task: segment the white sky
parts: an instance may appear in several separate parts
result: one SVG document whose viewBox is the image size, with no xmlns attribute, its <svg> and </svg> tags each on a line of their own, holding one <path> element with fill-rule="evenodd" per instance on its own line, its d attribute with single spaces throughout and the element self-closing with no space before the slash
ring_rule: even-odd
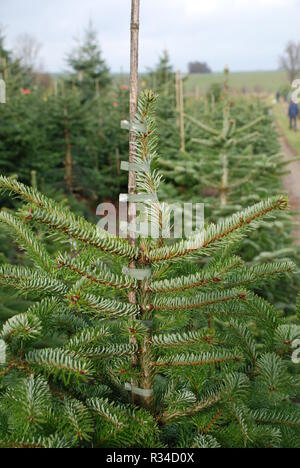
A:
<svg viewBox="0 0 300 468">
<path fill-rule="evenodd" d="M 227 63 L 232 70 L 259 70 L 276 69 L 278 65 L 278 57 L 289 40 L 300 40 L 299 24 L 300 20 L 300 0 L 141 0 L 141 44 L 140 67 L 142 71 L 154 65 L 163 49 L 167 49 L 171 56 L 172 63 L 178 68 L 185 72 L 187 63 L 194 60 L 207 61 L 214 70 L 221 70 Z M 43 45 L 41 53 L 45 69 L 52 71 L 62 71 L 65 67 L 65 55 L 73 47 L 73 39 L 81 33 L 91 17 L 99 34 L 99 38 L 104 56 L 112 70 L 116 72 L 129 70 L 129 40 L 130 0 L 0 0 L 0 23 L 6 27 L 7 43 L 12 46 L 17 35 L 27 32 L 35 36 Z"/>
</svg>

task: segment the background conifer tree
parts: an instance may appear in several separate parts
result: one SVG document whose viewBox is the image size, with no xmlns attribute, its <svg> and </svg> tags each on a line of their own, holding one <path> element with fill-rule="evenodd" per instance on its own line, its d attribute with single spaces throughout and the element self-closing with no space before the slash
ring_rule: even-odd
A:
<svg viewBox="0 0 300 468">
<path fill-rule="evenodd" d="M 88 99 L 101 92 L 111 81 L 109 70 L 102 56 L 102 52 L 98 43 L 97 34 L 91 21 L 85 31 L 83 41 L 79 40 L 77 45 L 68 57 L 67 62 L 73 73 L 71 80 L 72 84 L 80 89 L 83 95 L 84 99 Z"/>
<path fill-rule="evenodd" d="M 5 42 L 5 34 L 3 29 L 0 25 L 0 77 L 5 80 L 6 84 L 6 88 L 7 100 L 16 93 L 20 93 L 20 88 L 27 88 L 31 87 L 33 83 L 33 79 L 32 75 L 29 70 L 22 66 L 19 60 L 14 58 L 12 52 L 6 47 Z"/>
</svg>

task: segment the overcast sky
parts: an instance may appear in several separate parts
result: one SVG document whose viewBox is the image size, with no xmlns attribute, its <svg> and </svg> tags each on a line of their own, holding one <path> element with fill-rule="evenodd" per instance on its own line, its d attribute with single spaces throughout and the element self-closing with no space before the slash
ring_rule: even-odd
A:
<svg viewBox="0 0 300 468">
<path fill-rule="evenodd" d="M 172 63 L 178 68 L 185 72 L 187 63 L 194 60 L 207 61 L 214 70 L 220 70 L 227 64 L 236 71 L 277 69 L 278 65 L 278 57 L 285 45 L 290 39 L 299 40 L 300 0 L 141 0 L 141 45 L 140 67 L 142 71 L 155 64 L 162 50 L 167 49 L 171 56 Z M 43 45 L 41 52 L 44 68 L 53 72 L 66 69 L 64 60 L 67 52 L 72 48 L 74 38 L 80 34 L 91 17 L 98 32 L 103 54 L 113 72 L 129 70 L 129 40 L 130 0 L 0 0 L 0 23 L 6 27 L 7 43 L 12 47 L 16 37 L 24 32 L 28 32 L 35 36 Z"/>
</svg>

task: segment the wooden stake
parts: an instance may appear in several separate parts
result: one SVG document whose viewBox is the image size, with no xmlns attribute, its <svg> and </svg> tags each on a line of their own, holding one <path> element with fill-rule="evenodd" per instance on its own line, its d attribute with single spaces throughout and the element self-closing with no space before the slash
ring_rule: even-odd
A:
<svg viewBox="0 0 300 468">
<path fill-rule="evenodd" d="M 132 123 L 136 117 L 138 102 L 138 75 L 139 27 L 140 0 L 132 0 L 131 13 L 131 42 L 130 65 L 130 122 Z M 136 137 L 134 132 L 130 130 L 129 143 L 129 162 L 134 162 Z M 131 195 L 136 193 L 136 176 L 134 172 L 130 171 L 128 181 L 128 193 Z M 136 221 L 136 203 L 129 203 L 128 212 L 128 223 L 133 225 Z M 130 245 L 135 246 L 136 244 L 136 239 L 135 234 L 129 232 L 128 238 Z M 129 300 L 132 304 L 136 302 L 136 296 L 135 292 L 129 292 Z M 132 261 L 130 268 L 134 269 L 136 264 Z"/>
<path fill-rule="evenodd" d="M 212 92 L 211 99 L 211 110 L 214 115 L 215 109 L 215 96 Z"/>
<path fill-rule="evenodd" d="M 179 83 L 179 73 L 177 70 L 176 75 L 176 111 L 176 122 L 178 129 L 180 126 L 180 120 L 179 116 L 180 108 L 180 100 Z"/>
<path fill-rule="evenodd" d="M 35 189 L 39 188 L 37 186 L 37 172 L 34 170 L 32 170 L 31 173 L 31 186 Z"/>
<path fill-rule="evenodd" d="M 222 174 L 222 182 L 221 186 L 220 199 L 221 205 L 222 207 L 226 207 L 227 203 L 228 183 L 228 176 L 229 178 L 228 169 L 228 161 L 227 154 L 224 152 L 221 156 L 223 173 Z"/>
<path fill-rule="evenodd" d="M 138 104 L 138 70 L 139 48 L 139 24 L 140 4 L 140 0 L 132 0 L 131 9 L 131 41 L 130 64 L 130 123 L 132 124 L 136 116 Z M 129 162 L 134 162 L 136 137 L 134 132 L 130 128 L 129 139 Z M 135 203 L 130 202 L 128 208 L 128 224 L 136 224 L 137 208 Z M 132 195 L 136 193 L 136 176 L 135 172 L 129 171 L 128 184 L 128 193 Z M 136 237 L 134 233 L 130 232 L 128 234 L 129 245 L 136 246 Z M 136 291 L 130 291 L 128 297 L 130 303 L 135 304 L 136 302 Z M 132 365 L 136 367 L 138 363 L 138 356 L 136 353 L 131 360 Z M 136 337 L 132 337 L 130 340 L 130 344 L 137 345 Z M 132 270 L 136 268 L 135 262 L 131 262 L 129 266 Z M 135 402 L 135 395 L 133 391 L 131 395 L 133 405 Z M 132 378 L 131 383 L 132 387 L 136 386 L 137 383 Z"/>
<path fill-rule="evenodd" d="M 184 117 L 184 102 L 183 85 L 183 81 L 181 78 L 179 81 L 179 85 L 180 105 L 180 124 L 181 144 L 181 150 L 184 151 L 185 151 L 185 136 Z"/>
</svg>

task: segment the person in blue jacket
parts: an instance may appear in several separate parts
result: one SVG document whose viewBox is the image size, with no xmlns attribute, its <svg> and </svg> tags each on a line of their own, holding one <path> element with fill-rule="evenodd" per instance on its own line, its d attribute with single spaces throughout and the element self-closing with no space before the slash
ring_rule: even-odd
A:
<svg viewBox="0 0 300 468">
<path fill-rule="evenodd" d="M 290 120 L 290 129 L 298 130 L 297 129 L 297 120 L 299 113 L 299 109 L 298 104 L 294 101 L 292 100 L 289 107 L 289 111 L 288 113 Z"/>
</svg>

